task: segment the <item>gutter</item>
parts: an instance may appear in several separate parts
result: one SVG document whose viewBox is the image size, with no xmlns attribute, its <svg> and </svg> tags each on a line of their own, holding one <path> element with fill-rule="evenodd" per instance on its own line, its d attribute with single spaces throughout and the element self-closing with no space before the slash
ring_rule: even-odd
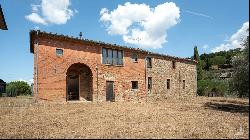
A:
<svg viewBox="0 0 250 140">
<path fill-rule="evenodd" d="M 36 51 L 36 101 L 38 98 L 38 52 L 39 48 L 38 50 L 39 45 L 39 41 L 38 32 L 40 31 L 36 31 L 35 33 L 36 43 L 35 41 Z"/>
</svg>

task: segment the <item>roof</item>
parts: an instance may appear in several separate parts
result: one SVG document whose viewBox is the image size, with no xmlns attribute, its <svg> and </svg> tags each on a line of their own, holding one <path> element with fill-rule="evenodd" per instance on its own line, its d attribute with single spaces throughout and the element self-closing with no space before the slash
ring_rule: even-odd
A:
<svg viewBox="0 0 250 140">
<path fill-rule="evenodd" d="M 41 31 L 39 30 L 31 30 L 30 33 L 30 52 L 33 53 L 34 53 L 34 48 L 35 40 L 40 38 L 43 37 L 55 40 L 68 41 L 84 44 L 91 44 L 95 46 L 101 46 L 113 48 L 120 49 L 125 49 L 130 50 L 141 53 L 147 54 L 151 56 L 156 56 L 165 58 L 181 62 L 186 62 L 194 64 L 197 64 L 197 61 L 194 60 L 177 57 L 157 53 L 148 51 L 142 49 L 123 46 L 122 46 L 115 44 L 106 43 L 101 41 L 97 41 L 86 39 L 82 39 L 75 37 L 55 34 L 50 32 L 51 33 Z"/>
<path fill-rule="evenodd" d="M 0 4 L 0 29 L 7 30 L 8 30 L 5 20 L 4 15 Z"/>
</svg>

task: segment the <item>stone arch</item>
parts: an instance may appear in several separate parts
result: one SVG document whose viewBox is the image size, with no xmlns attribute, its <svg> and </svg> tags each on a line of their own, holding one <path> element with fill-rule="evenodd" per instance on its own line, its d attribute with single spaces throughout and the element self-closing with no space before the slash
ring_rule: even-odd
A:
<svg viewBox="0 0 250 140">
<path fill-rule="evenodd" d="M 66 73 L 66 101 L 71 100 L 83 100 L 92 101 L 93 99 L 93 75 L 91 70 L 90 67 L 85 64 L 81 63 L 74 63 L 69 66 Z"/>
</svg>

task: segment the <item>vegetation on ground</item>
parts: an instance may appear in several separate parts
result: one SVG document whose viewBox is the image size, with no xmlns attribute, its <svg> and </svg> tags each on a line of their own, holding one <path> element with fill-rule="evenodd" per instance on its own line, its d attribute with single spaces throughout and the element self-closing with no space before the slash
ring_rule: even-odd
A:
<svg viewBox="0 0 250 140">
<path fill-rule="evenodd" d="M 206 54 L 199 55 L 198 53 L 197 46 L 194 47 L 194 56 L 191 58 L 198 62 L 197 69 L 197 73 L 198 95 L 205 96 L 210 96 L 208 95 L 217 96 L 232 96 L 245 97 L 249 97 L 249 36 L 242 42 L 242 49 L 238 48 L 227 51 L 223 51 L 214 53 Z M 226 80 L 222 79 L 218 76 L 218 72 L 226 71 L 230 71 L 233 70 L 232 77 Z"/>
<path fill-rule="evenodd" d="M 152 138 L 156 139 L 160 138 L 187 139 L 206 139 L 210 138 L 219 139 L 245 139 L 249 138 L 249 101 L 246 99 L 237 99 L 221 97 L 198 97 L 191 98 L 155 98 L 151 97 L 142 102 L 135 101 L 127 102 L 83 102 L 77 103 L 73 102 L 69 103 L 61 102 L 56 103 L 43 101 L 35 102 L 31 99 L 23 98 L 0 98 L 0 138 L 5 139 L 22 139 L 24 138 L 31 139 L 43 138 L 41 139 L 78 138 L 85 139 L 89 138 L 104 139 L 114 138 L 118 139 L 125 138 L 148 139 Z"/>
<path fill-rule="evenodd" d="M 7 96 L 10 97 L 14 97 L 22 95 L 31 95 L 32 92 L 31 89 L 30 85 L 26 82 L 22 81 L 12 81 L 14 82 L 7 83 L 6 90 Z"/>
</svg>

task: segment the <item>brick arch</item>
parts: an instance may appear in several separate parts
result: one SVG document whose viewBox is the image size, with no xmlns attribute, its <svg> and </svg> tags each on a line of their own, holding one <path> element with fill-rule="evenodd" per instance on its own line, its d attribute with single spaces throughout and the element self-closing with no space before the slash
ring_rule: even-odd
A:
<svg viewBox="0 0 250 140">
<path fill-rule="evenodd" d="M 74 59 L 68 59 L 70 60 L 65 62 L 66 64 L 66 68 L 65 66 L 64 71 L 65 77 L 67 72 L 67 71 L 70 66 L 74 64 L 79 63 L 83 64 L 89 67 L 92 73 L 92 77 L 93 76 L 95 69 L 95 63 L 94 65 L 92 61 L 91 63 L 91 60 L 81 58 L 78 58 Z"/>
<path fill-rule="evenodd" d="M 83 100 L 92 101 L 93 99 L 93 74 L 91 68 L 87 65 L 83 63 L 81 63 L 77 62 L 79 63 L 74 63 L 70 65 L 67 69 L 66 73 L 66 100 Z"/>
</svg>

